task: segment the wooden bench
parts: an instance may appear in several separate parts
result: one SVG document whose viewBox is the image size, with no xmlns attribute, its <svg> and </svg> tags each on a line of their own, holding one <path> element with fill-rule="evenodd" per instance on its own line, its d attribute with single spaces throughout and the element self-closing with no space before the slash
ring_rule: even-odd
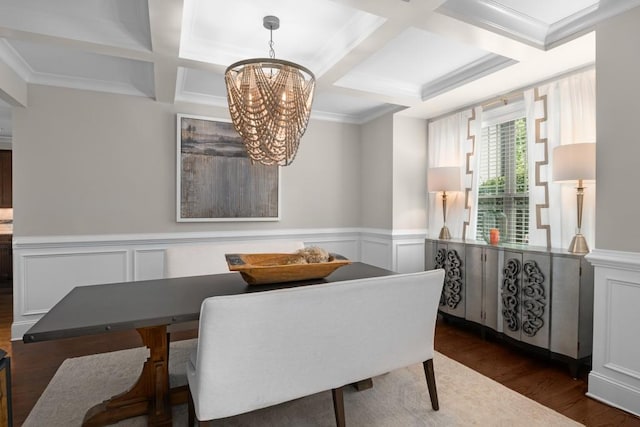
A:
<svg viewBox="0 0 640 427">
<path fill-rule="evenodd" d="M 201 422 L 236 415 L 324 391 L 332 390 L 337 426 L 345 426 L 345 418 L 342 387 L 347 385 L 417 363 L 423 363 L 433 410 L 439 409 L 432 361 L 434 351 L 433 342 L 438 305 L 445 272 L 440 270 L 305 286 L 279 290 L 207 298 L 202 304 L 197 348 L 193 351 L 187 364 L 187 376 L 191 395 L 189 407 L 191 426 L 195 415 Z"/>
</svg>

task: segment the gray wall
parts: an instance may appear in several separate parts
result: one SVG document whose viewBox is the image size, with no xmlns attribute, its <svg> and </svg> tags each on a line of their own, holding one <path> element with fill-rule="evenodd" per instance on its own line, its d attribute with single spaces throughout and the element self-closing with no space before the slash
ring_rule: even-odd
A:
<svg viewBox="0 0 640 427">
<path fill-rule="evenodd" d="M 144 98 L 34 85 L 29 85 L 28 108 L 15 108 L 13 138 L 14 184 L 14 234 L 19 237 L 61 235 L 212 231 L 221 230 L 282 228 L 356 227 L 360 225 L 360 185 L 361 181 L 360 126 L 311 120 L 293 165 L 281 169 L 281 220 L 277 222 L 250 223 L 177 223 L 175 210 L 176 184 L 176 112 L 215 117 L 228 117 L 227 109 L 190 105 L 171 105 Z"/>
<path fill-rule="evenodd" d="M 361 227 L 376 228 L 388 230 L 392 228 L 392 221 L 393 211 L 392 207 L 393 171 L 392 161 L 393 157 L 393 114 L 389 113 L 363 125 L 361 131 L 362 192 L 361 207 Z"/>
<path fill-rule="evenodd" d="M 426 211 L 427 205 L 426 171 L 427 167 L 427 121 L 423 119 L 395 116 L 393 126 L 393 230 L 426 229 L 427 225 Z"/>
<path fill-rule="evenodd" d="M 640 169 L 639 165 L 640 153 L 640 80 L 638 71 L 640 67 L 640 8 L 636 8 L 628 12 L 598 25 L 596 47 L 597 151 L 596 245 L 597 249 L 605 249 L 636 252 L 640 252 L 640 234 L 635 223 L 640 217 L 640 201 L 637 186 L 640 181 Z"/>
</svg>

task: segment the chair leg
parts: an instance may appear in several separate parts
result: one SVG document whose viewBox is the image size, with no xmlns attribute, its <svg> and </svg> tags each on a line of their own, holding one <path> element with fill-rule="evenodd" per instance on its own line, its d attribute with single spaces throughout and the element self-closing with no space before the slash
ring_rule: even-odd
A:
<svg viewBox="0 0 640 427">
<path fill-rule="evenodd" d="M 430 396 L 432 407 L 435 411 L 439 410 L 438 398 L 437 393 L 435 377 L 433 365 L 433 359 L 429 359 L 424 362 L 423 363 L 428 389 Z"/>
<path fill-rule="evenodd" d="M 338 387 L 340 388 L 332 389 L 332 393 L 334 409 L 337 427 L 345 427 L 345 415 L 344 406 L 343 391 L 343 387 Z"/>
</svg>

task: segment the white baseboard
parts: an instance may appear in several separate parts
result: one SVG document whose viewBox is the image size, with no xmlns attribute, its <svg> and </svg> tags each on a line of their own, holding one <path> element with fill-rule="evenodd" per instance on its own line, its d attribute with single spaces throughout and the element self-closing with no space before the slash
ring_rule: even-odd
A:
<svg viewBox="0 0 640 427">
<path fill-rule="evenodd" d="M 630 387 L 623 383 L 620 383 L 607 377 L 594 372 L 589 373 L 589 389 L 586 395 L 594 399 L 602 402 L 606 404 L 631 413 L 640 417 L 640 390 Z"/>
<path fill-rule="evenodd" d="M 164 270 L 164 252 L 167 247 L 177 245 L 274 239 L 301 240 L 308 246 L 319 246 L 353 260 L 400 272 L 420 271 L 424 269 L 424 237 L 426 233 L 422 230 L 404 230 L 400 232 L 378 229 L 344 228 L 330 229 L 304 229 L 146 234 L 14 237 L 14 321 L 12 325 L 12 340 L 21 339 L 32 325 L 75 286 L 162 278 Z"/>
</svg>

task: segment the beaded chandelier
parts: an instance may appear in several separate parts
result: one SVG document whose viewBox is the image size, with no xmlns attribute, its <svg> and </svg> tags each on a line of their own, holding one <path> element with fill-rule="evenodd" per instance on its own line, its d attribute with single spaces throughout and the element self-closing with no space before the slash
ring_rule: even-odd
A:
<svg viewBox="0 0 640 427">
<path fill-rule="evenodd" d="M 270 58 L 259 58 L 240 61 L 229 66 L 225 73 L 225 77 L 230 115 L 234 126 L 243 139 L 249 157 L 253 161 L 268 165 L 278 165 L 285 166 L 291 164 L 297 152 L 300 140 L 306 130 L 311 110 L 315 85 L 315 76 L 309 69 L 291 62 L 276 59 L 273 47 L 272 31 L 279 28 L 279 19 L 274 16 L 263 17 L 263 26 L 270 30 Z"/>
</svg>

